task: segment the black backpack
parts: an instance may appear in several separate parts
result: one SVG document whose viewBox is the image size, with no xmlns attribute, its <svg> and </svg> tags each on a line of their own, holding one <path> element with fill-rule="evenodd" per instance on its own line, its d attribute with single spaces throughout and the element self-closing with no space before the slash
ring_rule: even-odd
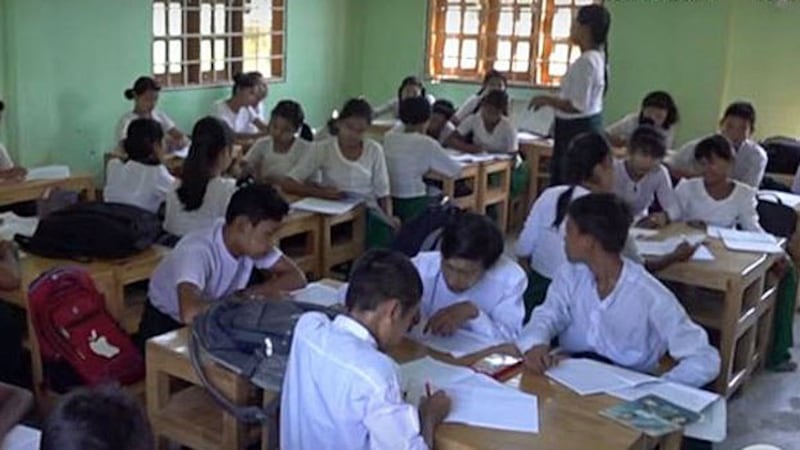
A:
<svg viewBox="0 0 800 450">
<path fill-rule="evenodd" d="M 38 255 L 53 258 L 64 258 L 77 260 L 106 259 L 113 259 L 129 257 L 152 246 L 161 233 L 161 224 L 156 214 L 134 206 L 119 203 L 87 202 L 76 204 L 54 212 L 41 219 L 35 233 L 32 237 L 17 235 L 13 237 L 23 250 Z"/>
<path fill-rule="evenodd" d="M 797 223 L 797 213 L 794 208 L 784 204 L 777 196 L 770 196 L 770 194 L 758 194 L 757 212 L 759 217 L 760 225 L 765 231 L 778 237 L 791 238 L 796 231 Z"/>
<path fill-rule="evenodd" d="M 800 163 L 800 141 L 792 138 L 784 137 L 771 137 L 761 142 L 762 147 L 765 149 L 768 159 L 766 172 L 770 173 L 789 174 L 794 175 Z"/>
<path fill-rule="evenodd" d="M 413 257 L 422 251 L 431 251 L 438 248 L 442 230 L 453 219 L 464 212 L 446 199 L 442 204 L 437 204 L 430 206 L 422 213 L 402 225 L 391 245 L 391 249 L 402 253 L 409 257 Z"/>
</svg>

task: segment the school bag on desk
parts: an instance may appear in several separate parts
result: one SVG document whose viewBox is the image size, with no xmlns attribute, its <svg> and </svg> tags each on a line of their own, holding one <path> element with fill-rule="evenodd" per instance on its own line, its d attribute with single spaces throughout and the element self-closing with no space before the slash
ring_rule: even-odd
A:
<svg viewBox="0 0 800 450">
<path fill-rule="evenodd" d="M 131 384 L 143 379 L 145 372 L 144 361 L 131 339 L 106 310 L 104 296 L 97 290 L 89 273 L 81 267 L 65 267 L 53 269 L 44 273 L 31 283 L 28 292 L 28 311 L 40 350 L 43 365 L 45 369 L 45 384 L 49 388 L 62 392 L 78 384 L 93 386 L 110 382 L 117 382 L 123 385 Z"/>
</svg>

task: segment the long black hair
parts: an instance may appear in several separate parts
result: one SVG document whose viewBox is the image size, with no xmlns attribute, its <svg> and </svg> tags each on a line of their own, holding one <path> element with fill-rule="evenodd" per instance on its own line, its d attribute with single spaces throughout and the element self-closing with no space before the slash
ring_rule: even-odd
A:
<svg viewBox="0 0 800 450">
<path fill-rule="evenodd" d="M 595 46 L 602 48 L 604 52 L 604 82 L 605 80 L 604 92 L 608 91 L 609 83 L 609 51 L 608 38 L 611 22 L 611 17 L 609 12 L 604 6 L 593 4 L 581 7 L 578 11 L 576 20 L 580 24 L 589 27 L 592 40 Z"/>
<path fill-rule="evenodd" d="M 139 118 L 132 121 L 128 126 L 125 138 L 123 142 L 123 147 L 126 153 L 131 160 L 147 165 L 159 165 L 160 162 L 155 152 L 155 146 L 163 140 L 164 136 L 163 130 L 161 124 L 153 119 L 145 118 Z"/>
<path fill-rule="evenodd" d="M 403 79 L 397 91 L 397 99 L 399 103 L 402 99 L 402 91 L 408 86 L 414 86 L 419 87 L 421 92 L 420 96 L 425 98 L 426 94 L 426 90 L 420 79 L 415 76 L 408 76 Z"/>
<path fill-rule="evenodd" d="M 132 87 L 125 90 L 124 93 L 124 97 L 129 100 L 133 100 L 137 96 L 141 95 L 149 91 L 155 91 L 157 92 L 161 90 L 161 86 L 154 78 L 146 76 L 142 76 L 136 79 Z"/>
<path fill-rule="evenodd" d="M 198 121 L 193 128 L 189 153 L 184 163 L 181 184 L 177 190 L 177 194 L 186 211 L 198 210 L 202 205 L 208 184 L 212 177 L 212 171 L 221 154 L 229 148 L 233 141 L 233 133 L 226 123 L 214 117 L 208 116 Z"/>
<path fill-rule="evenodd" d="M 560 226 L 566 215 L 576 186 L 590 179 L 593 175 L 595 167 L 607 160 L 611 151 L 611 147 L 604 135 L 597 132 L 587 132 L 577 135 L 570 143 L 564 161 L 565 184 L 571 186 L 558 197 L 556 208 L 556 214 L 552 225 L 555 229 Z"/>
<path fill-rule="evenodd" d="M 313 141 L 313 132 L 309 126 L 305 123 L 305 115 L 302 106 L 298 103 L 292 100 L 280 100 L 272 110 L 270 114 L 271 119 L 276 117 L 280 117 L 286 120 L 298 131 L 301 138 L 308 141 Z"/>
<path fill-rule="evenodd" d="M 662 109 L 667 111 L 667 116 L 661 128 L 668 130 L 675 124 L 679 122 L 680 118 L 679 112 L 676 104 L 670 94 L 665 91 L 654 91 L 647 94 L 642 101 L 641 106 L 642 111 L 646 108 L 650 107 L 655 108 Z M 640 124 L 643 118 L 640 111 Z"/>
</svg>

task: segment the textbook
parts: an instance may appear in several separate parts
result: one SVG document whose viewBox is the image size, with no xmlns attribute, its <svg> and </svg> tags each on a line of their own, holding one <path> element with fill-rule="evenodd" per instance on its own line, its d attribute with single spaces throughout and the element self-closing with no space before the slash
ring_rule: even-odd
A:
<svg viewBox="0 0 800 450">
<path fill-rule="evenodd" d="M 682 429 L 700 419 L 700 415 L 676 405 L 660 397 L 653 395 L 648 395 L 633 401 L 620 403 L 610 408 L 600 411 L 600 414 L 651 436 L 656 437 L 671 433 Z"/>
</svg>

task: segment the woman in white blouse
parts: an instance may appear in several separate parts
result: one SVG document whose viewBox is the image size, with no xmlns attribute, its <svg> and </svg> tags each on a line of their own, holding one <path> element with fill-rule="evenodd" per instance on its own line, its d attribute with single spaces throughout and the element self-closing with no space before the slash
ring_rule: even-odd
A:
<svg viewBox="0 0 800 450">
<path fill-rule="evenodd" d="M 643 124 L 649 124 L 654 126 L 664 133 L 666 148 L 671 150 L 674 142 L 674 129 L 679 120 L 679 113 L 676 105 L 669 93 L 662 91 L 655 91 L 647 94 L 642 101 L 640 112 L 629 114 L 606 129 L 610 142 L 617 147 L 625 147 L 636 129 Z"/>
<path fill-rule="evenodd" d="M 154 78 L 143 76 L 136 79 L 132 87 L 123 91 L 126 99 L 133 101 L 133 109 L 125 113 L 119 120 L 115 136 L 117 144 L 125 140 L 130 122 L 140 118 L 146 118 L 156 120 L 161 126 L 166 139 L 166 149 L 169 151 L 182 149 L 189 145 L 188 139 L 183 132 L 179 130 L 172 119 L 157 107 L 161 86 Z"/>
</svg>

